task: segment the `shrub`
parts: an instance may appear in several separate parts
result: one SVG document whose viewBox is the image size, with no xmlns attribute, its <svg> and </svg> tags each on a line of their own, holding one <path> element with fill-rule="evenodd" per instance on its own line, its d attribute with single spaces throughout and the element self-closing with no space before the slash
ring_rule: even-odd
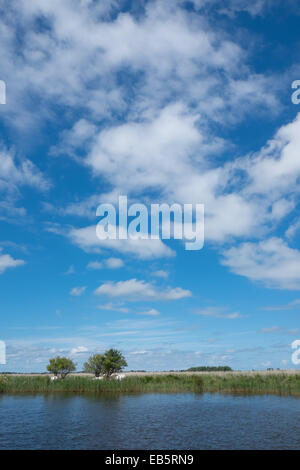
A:
<svg viewBox="0 0 300 470">
<path fill-rule="evenodd" d="M 70 373 L 76 370 L 76 367 L 74 363 L 71 359 L 65 357 L 61 357 L 58 356 L 49 360 L 49 363 L 47 367 L 47 370 L 57 376 L 59 375 L 61 379 L 63 379 Z"/>
</svg>

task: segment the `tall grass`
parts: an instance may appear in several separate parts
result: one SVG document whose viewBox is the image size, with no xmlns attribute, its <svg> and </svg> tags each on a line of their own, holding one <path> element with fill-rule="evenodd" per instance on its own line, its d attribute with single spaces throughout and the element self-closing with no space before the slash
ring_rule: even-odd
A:
<svg viewBox="0 0 300 470">
<path fill-rule="evenodd" d="M 7 377 L 1 382 L 0 378 L 0 392 L 4 393 L 41 392 L 75 392 L 79 393 L 90 392 L 94 392 L 98 393 L 105 392 L 165 392 L 194 391 L 199 389 L 199 383 L 196 383 L 193 377 L 189 376 L 184 376 L 161 375 L 157 376 L 136 376 L 126 377 L 123 381 L 118 381 L 113 379 L 107 380 L 95 380 L 90 377 L 70 376 L 63 380 L 51 381 L 49 376 L 19 376 Z"/>
<path fill-rule="evenodd" d="M 126 377 L 123 381 L 109 380 L 94 380 L 90 377 L 78 376 L 70 376 L 63 380 L 51 381 L 49 376 L 16 376 L 0 377 L 0 393 L 41 393 L 62 392 L 85 393 L 119 392 L 129 393 L 133 392 L 137 393 L 158 392 L 164 393 L 181 392 L 191 392 L 198 393 L 209 392 L 232 393 L 252 393 L 256 394 L 269 393 L 300 396 L 300 374 L 290 375 L 285 374 L 251 375 L 235 375 L 228 373 L 223 376 L 214 374 L 196 375 L 170 375 L 132 376 Z"/>
</svg>

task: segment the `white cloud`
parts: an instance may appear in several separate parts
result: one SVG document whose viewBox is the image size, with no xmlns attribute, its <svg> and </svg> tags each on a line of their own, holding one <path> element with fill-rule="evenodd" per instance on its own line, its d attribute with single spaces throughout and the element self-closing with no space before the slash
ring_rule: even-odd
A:
<svg viewBox="0 0 300 470">
<path fill-rule="evenodd" d="M 124 266 L 124 263 L 122 259 L 116 258 L 108 258 L 106 261 L 106 266 L 111 269 L 116 269 L 120 268 Z"/>
<path fill-rule="evenodd" d="M 87 348 L 83 346 L 79 346 L 75 348 L 72 348 L 70 352 L 71 355 L 75 355 L 84 353 L 88 352 L 88 348 Z"/>
<path fill-rule="evenodd" d="M 221 25 L 211 24 L 200 8 L 217 5 L 215 1 L 194 0 L 200 14 L 181 8 L 183 2 L 156 1 L 147 3 L 140 15 L 122 12 L 117 2 L 59 1 L 15 0 L 2 13 L 0 21 L 0 55 L 10 88 L 10 97 L 5 118 L 12 124 L 26 127 L 32 115 L 31 89 L 39 97 L 44 114 L 37 117 L 41 121 L 52 112 L 53 103 L 82 111 L 80 120 L 69 123 L 53 153 L 69 155 L 91 170 L 94 176 L 108 183 L 111 196 L 116 196 L 118 189 L 138 196 L 148 189 L 157 191 L 159 198 L 172 201 L 204 203 L 206 208 L 206 240 L 220 243 L 242 237 L 263 236 L 293 210 L 300 172 L 299 156 L 300 114 L 293 122 L 281 127 L 271 140 L 257 152 L 239 159 L 229 158 L 222 162 L 222 150 L 227 149 L 230 158 L 231 145 L 221 138 L 220 126 L 240 120 L 255 107 L 255 116 L 269 108 L 273 114 L 278 108 L 274 78 L 257 74 L 250 68 L 247 51 L 237 44 L 236 36 Z M 298 288 L 299 275 L 296 264 L 289 258 L 299 252 L 278 241 L 281 255 L 270 253 L 271 240 L 258 244 L 248 243 L 226 251 L 224 263 L 237 273 L 276 287 Z M 145 259 L 173 256 L 174 252 L 160 240 L 97 240 L 94 226 L 70 229 L 68 236 L 73 243 L 86 251 L 114 250 L 119 253 Z M 17 192 L 20 184 L 46 189 L 50 185 L 31 161 L 16 158 L 12 152 L 2 151 L 0 155 L 0 189 Z M 257 0 L 248 5 L 245 0 L 226 0 L 220 8 L 227 14 L 246 11 L 253 15 L 260 13 L 269 1 Z M 91 215 L 100 195 L 91 195 L 85 200 L 68 204 L 64 214 Z M 22 32 L 22 54 L 15 50 L 20 28 Z M 10 211 L 14 204 L 11 200 L 0 203 L 0 209 Z M 120 86 L 119 74 L 124 70 L 129 78 Z M 244 259 L 248 251 L 260 260 Z M 34 27 L 42 16 L 45 28 Z M 292 225 L 285 234 L 290 237 L 296 231 Z M 25 208 L 14 208 L 17 214 L 24 214 Z M 49 229 L 58 233 L 58 228 L 52 225 Z M 128 99 L 129 86 L 133 97 Z M 132 90 L 132 77 L 136 85 Z M 283 260 L 282 274 L 279 265 Z"/>
<path fill-rule="evenodd" d="M 2 254 L 2 248 L 0 248 L 0 274 L 4 273 L 7 269 L 12 268 L 13 268 L 24 265 L 26 261 L 18 259 L 14 259 L 11 255 L 7 254 Z"/>
<path fill-rule="evenodd" d="M 45 190 L 50 188 L 50 184 L 44 177 L 37 167 L 28 159 L 17 159 L 14 152 L 2 149 L 0 152 L 0 189 L 4 189 L 6 188 L 11 191 L 14 189 L 17 190 L 18 186 L 22 186 L 25 185 L 34 187 L 40 190 Z"/>
<path fill-rule="evenodd" d="M 153 317 L 161 315 L 159 314 L 161 313 L 157 310 L 152 308 L 152 309 L 142 312 L 139 313 L 139 315 L 148 316 L 153 316 Z"/>
<path fill-rule="evenodd" d="M 80 229 L 73 228 L 69 231 L 68 236 L 73 243 L 86 251 L 99 252 L 102 250 L 114 250 L 123 254 L 132 255 L 141 259 L 147 259 L 174 256 L 175 253 L 166 245 L 161 240 L 141 239 L 134 240 L 130 239 L 124 240 L 111 240 L 113 239 L 100 240 L 96 234 L 96 226 L 88 226 Z"/>
<path fill-rule="evenodd" d="M 232 16 L 241 11 L 249 13 L 252 17 L 263 13 L 264 9 L 271 6 L 270 0 L 253 0 L 251 3 L 247 0 L 223 0 L 221 3 L 217 0 L 191 0 L 197 9 L 200 9 L 210 7 L 216 8 L 221 14 L 227 14 L 228 16 Z"/>
<path fill-rule="evenodd" d="M 156 1 L 147 3 L 139 16 L 132 12 L 122 13 L 118 2 L 105 2 L 105 9 L 100 8 L 99 2 L 65 0 L 61 3 L 57 0 L 43 2 L 18 0 L 1 17 L 1 55 L 3 68 L 9 78 L 11 101 L 6 113 L 15 123 L 15 114 L 21 114 L 25 120 L 32 114 L 27 91 L 34 89 L 41 99 L 46 116 L 53 102 L 82 111 L 80 119 L 68 125 L 54 151 L 63 155 L 70 155 L 80 163 L 88 166 L 94 174 L 110 183 L 112 194 L 118 189 L 132 192 L 153 188 L 166 199 L 188 202 L 205 202 L 207 210 L 206 239 L 221 242 L 230 237 L 249 236 L 265 222 L 268 206 L 249 197 L 232 187 L 234 170 L 233 165 L 223 165 L 219 157 L 223 149 L 231 146 L 217 134 L 215 123 L 227 125 L 229 120 L 242 119 L 241 113 L 269 108 L 274 113 L 278 106 L 272 78 L 256 74 L 247 65 L 247 51 L 237 44 L 236 37 L 210 24 L 206 16 L 186 10 L 181 2 Z M 114 243 L 120 253 L 136 253 L 141 259 L 170 255 L 171 251 L 160 242 Z M 64 210 L 65 214 L 91 215 L 100 195 L 92 195 L 85 200 L 69 204 Z M 263 1 L 257 0 L 247 7 L 245 1 L 230 0 L 223 11 L 259 11 Z M 71 236 L 87 249 L 95 249 L 95 244 L 82 240 L 87 234 L 73 232 Z M 24 30 L 22 54 L 17 54 L 15 48 L 19 26 Z M 125 70 L 129 79 L 119 86 L 119 72 Z M 41 16 L 47 27 L 42 29 L 32 27 Z M 19 67 L 12 67 L 17 56 Z M 135 95 L 128 101 L 128 90 Z M 257 217 L 258 206 L 263 214 Z M 118 118 L 122 112 L 123 119 L 121 124 Z M 136 86 L 132 90 L 132 78 Z M 197 1 L 198 8 L 204 3 Z"/>
<path fill-rule="evenodd" d="M 122 306 L 122 304 L 118 304 L 108 303 L 106 304 L 100 305 L 96 308 L 103 310 L 119 312 L 123 313 L 127 313 L 130 311 L 129 308 L 125 307 Z"/>
<path fill-rule="evenodd" d="M 105 268 L 105 267 L 109 269 L 116 269 L 120 268 L 124 266 L 124 264 L 123 260 L 119 258 L 114 258 L 112 257 L 107 259 L 102 262 L 96 261 L 92 261 L 88 263 L 87 268 L 90 269 L 97 270 Z"/>
<path fill-rule="evenodd" d="M 235 36 L 230 39 L 228 32 L 209 24 L 207 17 L 186 10 L 180 2 L 155 1 L 147 3 L 143 13 L 136 17 L 133 12 L 123 13 L 118 3 L 111 2 L 115 15 L 110 18 L 99 11 L 99 2 L 49 1 L 39 2 L 35 0 L 29 3 L 24 0 L 17 0 L 2 16 L 2 54 L 3 66 L 9 79 L 11 99 L 10 112 L 22 114 L 24 120 L 29 119 L 30 103 L 24 99 L 27 89 L 34 88 L 43 100 L 46 115 L 49 103 L 55 100 L 60 103 L 86 110 L 89 119 L 97 121 L 101 118 L 112 118 L 115 112 L 126 111 L 131 122 L 143 115 L 152 115 L 158 110 L 163 108 L 163 103 L 174 101 L 174 96 L 179 96 L 190 105 L 197 106 L 201 114 L 216 120 L 228 121 L 228 115 L 223 110 L 230 108 L 238 115 L 251 104 L 249 99 L 245 102 L 242 94 L 249 95 L 249 73 L 246 65 L 247 51 L 237 44 Z M 72 153 L 75 144 L 80 146 L 94 134 L 95 124 L 82 117 L 70 130 L 63 133 L 61 146 L 64 152 Z M 130 106 L 127 99 L 128 86 L 118 84 L 118 72 L 124 70 L 135 78 L 136 97 Z M 273 89 L 271 80 L 263 85 L 256 79 L 253 88 L 257 87 L 259 94 L 252 90 L 252 99 L 260 100 L 258 104 L 265 106 L 266 96 L 270 95 Z M 12 65 L 15 54 L 15 39 L 19 26 L 23 25 L 23 55 L 19 59 L 17 72 Z M 30 28 L 40 16 L 48 26 L 42 30 Z M 233 79 L 237 80 L 240 90 L 235 101 L 231 92 Z M 143 78 L 137 80 L 136 75 L 140 70 Z M 218 138 L 214 136 L 209 143 L 217 142 Z M 18 22 L 12 20 L 18 12 Z M 224 91 L 221 98 L 219 91 L 220 86 Z M 242 86 L 244 80 L 248 87 Z M 240 97 L 244 106 L 240 106 Z M 88 86 L 93 81 L 94 87 Z"/>
<path fill-rule="evenodd" d="M 250 184 L 247 188 L 247 193 L 272 194 L 279 195 L 296 191 L 298 192 L 298 188 L 295 184 L 300 174 L 300 161 L 299 157 L 300 137 L 300 112 L 292 123 L 290 123 L 281 127 L 270 141 L 256 154 L 249 160 L 247 169 Z"/>
<path fill-rule="evenodd" d="M 196 314 L 207 317 L 225 319 L 235 319 L 240 318 L 242 317 L 239 312 L 228 313 L 224 312 L 224 308 L 216 307 L 206 307 L 208 308 L 198 309 L 196 310 Z"/>
<path fill-rule="evenodd" d="M 52 155 L 66 154 L 75 158 L 77 154 L 79 149 L 86 145 L 87 145 L 88 141 L 93 137 L 96 131 L 97 127 L 85 119 L 81 119 L 75 123 L 72 129 L 63 131 L 61 135 L 61 144 L 57 147 L 53 147 L 51 151 Z"/>
<path fill-rule="evenodd" d="M 192 99 L 202 101 L 207 87 L 213 89 L 213 99 L 210 108 L 214 108 L 214 101 L 222 102 L 217 91 L 217 84 L 224 86 L 222 71 L 229 75 L 237 72 L 246 52 L 224 33 L 208 25 L 202 16 L 187 11 L 178 3 L 158 1 L 147 3 L 143 14 L 138 17 L 132 13 L 123 13 L 117 2 L 109 2 L 116 14 L 112 19 L 100 10 L 99 2 L 49 1 L 39 2 L 35 0 L 29 3 L 24 0 L 17 0 L 2 14 L 2 57 L 12 96 L 9 111 L 21 114 L 23 122 L 30 121 L 29 106 L 24 97 L 28 88 L 34 88 L 46 104 L 55 99 L 64 104 L 86 108 L 92 116 L 111 117 L 114 111 L 126 110 L 126 87 L 118 85 L 116 73 L 125 68 L 128 74 L 143 71 L 145 78 L 135 84 L 141 101 L 135 105 L 143 109 L 147 106 L 154 108 L 156 103 L 164 100 L 178 89 Z M 23 32 L 23 53 L 18 62 L 18 68 L 13 67 L 12 59 L 15 55 L 15 37 L 21 25 Z M 47 25 L 43 30 L 30 28 L 41 16 Z M 85 119 L 83 118 L 75 137 L 87 134 Z M 97 81 L 99 88 L 87 87 L 88 82 Z M 15 16 L 18 12 L 18 21 L 12 21 Z M 164 86 L 168 79 L 168 87 Z"/>
<path fill-rule="evenodd" d="M 153 276 L 161 278 L 165 278 L 165 279 L 169 277 L 169 272 L 164 270 L 157 270 L 152 273 Z"/>
<path fill-rule="evenodd" d="M 75 296 L 80 296 L 85 292 L 86 288 L 86 286 L 83 286 L 79 287 L 75 287 L 71 289 L 70 294 L 70 295 Z"/>
<path fill-rule="evenodd" d="M 16 203 L 21 197 L 21 190 L 23 186 L 28 186 L 39 190 L 40 191 L 45 191 L 50 188 L 50 184 L 40 171 L 30 160 L 23 158 L 17 158 L 14 151 L 1 148 L 1 142 L 0 144 L 0 195 L 1 199 L 0 204 L 0 219 L 3 218 L 6 220 L 16 220 L 20 219 L 26 215 L 26 209 L 22 207 L 17 207 Z"/>
<path fill-rule="evenodd" d="M 94 194 L 78 201 L 72 202 L 67 204 L 62 207 L 55 207 L 51 204 L 47 203 L 43 203 L 45 210 L 49 212 L 56 213 L 62 216 L 68 216 L 68 215 L 81 217 L 94 219 L 95 217 L 97 207 L 102 203 L 108 203 L 117 204 L 119 196 L 121 195 L 119 190 L 116 188 L 108 193 Z"/>
<path fill-rule="evenodd" d="M 202 134 L 196 123 L 199 116 L 179 104 L 175 104 L 163 109 L 151 119 L 141 120 L 137 123 L 127 123 L 102 131 L 94 143 L 86 162 L 92 167 L 94 172 L 103 174 L 113 184 L 127 192 L 142 191 L 152 188 L 161 191 L 165 200 L 183 202 L 204 203 L 206 212 L 205 227 L 206 240 L 220 241 L 229 240 L 233 237 L 256 236 L 272 228 L 295 208 L 293 197 L 298 191 L 296 183 L 300 169 L 298 160 L 300 114 L 294 122 L 281 127 L 272 140 L 257 153 L 219 165 L 213 164 L 208 161 Z M 282 173 L 286 178 L 281 178 Z"/>
<path fill-rule="evenodd" d="M 298 231 L 299 231 L 300 227 L 300 219 L 299 219 L 294 222 L 294 223 L 289 226 L 285 233 L 286 238 L 291 239 L 293 239 Z"/>
<path fill-rule="evenodd" d="M 105 295 L 111 297 L 115 297 L 128 298 L 128 300 L 175 300 L 192 296 L 191 291 L 183 289 L 179 287 L 162 290 L 157 289 L 157 287 L 152 284 L 142 280 L 131 279 L 126 281 L 111 282 L 104 283 L 95 290 L 95 295 Z"/>
<path fill-rule="evenodd" d="M 244 276 L 253 281 L 261 281 L 268 287 L 275 288 L 300 290 L 300 252 L 296 249 L 290 248 L 285 241 L 279 238 L 274 237 L 257 243 L 245 243 L 229 249 L 223 252 L 222 264 L 229 267 L 232 272 L 239 275 Z"/>
<path fill-rule="evenodd" d="M 135 355 L 142 355 L 149 354 L 150 352 L 146 350 L 141 350 L 137 351 L 132 351 L 128 354 Z"/>
<path fill-rule="evenodd" d="M 92 261 L 88 263 L 87 268 L 90 269 L 94 270 L 103 269 L 103 263 L 102 263 L 98 261 Z"/>
<path fill-rule="evenodd" d="M 155 118 L 137 123 L 133 122 L 122 124 L 110 129 L 103 130 L 96 140 L 86 161 L 96 174 L 104 175 L 116 186 L 128 190 L 149 188 L 154 186 L 158 187 L 164 185 L 167 179 L 178 178 L 179 171 L 183 175 L 187 173 L 189 162 L 186 156 L 200 144 L 203 138 L 194 125 L 198 115 L 193 115 L 181 105 L 177 104 L 163 109 Z"/>
</svg>

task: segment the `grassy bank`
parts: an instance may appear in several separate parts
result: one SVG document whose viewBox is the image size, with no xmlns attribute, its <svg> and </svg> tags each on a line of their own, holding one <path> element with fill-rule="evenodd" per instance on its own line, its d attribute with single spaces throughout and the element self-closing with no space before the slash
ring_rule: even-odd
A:
<svg viewBox="0 0 300 470">
<path fill-rule="evenodd" d="M 222 376 L 211 373 L 202 376 L 196 375 L 164 375 L 132 376 L 126 377 L 123 381 L 119 382 L 115 380 L 94 380 L 90 377 L 71 376 L 63 380 L 51 381 L 49 376 L 16 376 L 0 377 L 0 393 L 41 393 L 62 392 L 85 393 L 120 392 L 128 393 L 133 392 L 137 393 L 160 392 L 164 393 L 185 392 L 203 393 L 208 392 L 233 393 L 252 393 L 256 394 L 267 393 L 300 396 L 300 374 L 290 375 L 285 374 L 251 375 L 240 374 L 240 375 L 228 373 Z"/>
</svg>

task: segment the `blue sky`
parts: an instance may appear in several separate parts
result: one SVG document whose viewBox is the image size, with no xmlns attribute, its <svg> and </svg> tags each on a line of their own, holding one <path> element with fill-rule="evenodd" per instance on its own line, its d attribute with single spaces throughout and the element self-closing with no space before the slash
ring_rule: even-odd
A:
<svg viewBox="0 0 300 470">
<path fill-rule="evenodd" d="M 67 355 L 76 361 L 79 369 L 89 355 L 115 346 L 125 354 L 129 369 L 166 370 L 202 365 L 229 365 L 235 369 L 296 368 L 291 362 L 291 343 L 299 338 L 300 282 L 300 248 L 299 244 L 300 106 L 292 103 L 292 81 L 300 79 L 300 9 L 297 1 L 239 0 L 150 1 L 34 0 L 17 0 L 8 5 L 0 0 L 0 79 L 6 83 L 6 105 L 0 105 L 0 245 L 1 339 L 7 343 L 7 362 L 0 370 L 43 371 L 50 356 Z M 95 236 L 96 208 L 101 202 L 117 203 L 119 195 L 127 195 L 130 202 L 153 203 L 205 204 L 205 245 L 201 251 L 185 251 L 182 241 L 149 241 L 100 243 Z"/>
</svg>

